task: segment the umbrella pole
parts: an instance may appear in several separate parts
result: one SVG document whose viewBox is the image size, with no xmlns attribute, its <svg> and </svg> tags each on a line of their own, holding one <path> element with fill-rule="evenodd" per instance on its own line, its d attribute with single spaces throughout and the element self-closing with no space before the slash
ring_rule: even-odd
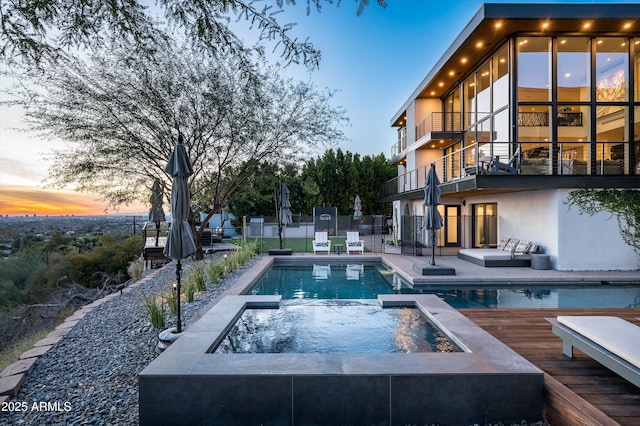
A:
<svg viewBox="0 0 640 426">
<path fill-rule="evenodd" d="M 176 268 L 176 276 L 177 284 L 176 289 L 177 295 L 176 293 L 177 303 L 177 333 L 182 333 L 181 314 L 180 304 L 181 282 L 181 260 L 178 258 Z"/>
<path fill-rule="evenodd" d="M 275 193 L 276 217 L 278 225 L 279 245 L 281 250 L 283 249 L 282 232 L 281 213 L 282 215 L 282 183 L 281 181 L 275 184 Z"/>
<path fill-rule="evenodd" d="M 160 222 L 155 222 L 156 230 L 156 237 L 155 246 L 158 247 L 159 243 L 159 234 Z"/>
<path fill-rule="evenodd" d="M 432 266 L 435 265 L 435 253 L 436 235 L 436 231 L 435 227 L 431 229 L 432 233 L 432 256 L 431 263 L 430 263 Z M 435 205 L 431 205 L 432 211 L 432 217 L 435 217 Z"/>
</svg>

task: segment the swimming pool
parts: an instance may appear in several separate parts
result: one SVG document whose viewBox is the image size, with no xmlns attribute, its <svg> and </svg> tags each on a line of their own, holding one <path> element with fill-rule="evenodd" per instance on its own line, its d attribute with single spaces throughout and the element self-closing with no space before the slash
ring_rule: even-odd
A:
<svg viewBox="0 0 640 426">
<path fill-rule="evenodd" d="M 246 309 L 215 350 L 215 354 L 268 353 L 387 353 L 450 352 L 461 352 L 460 348 L 435 326 L 417 309 L 405 307 L 393 308 L 383 308 L 377 300 L 343 300 L 339 299 L 327 300 L 296 299 L 284 301 L 279 309 Z"/>
<path fill-rule="evenodd" d="M 640 307 L 640 285 L 585 285 L 556 283 L 552 285 L 519 287 L 513 286 L 497 286 L 474 284 L 455 285 L 441 284 L 426 288 L 414 289 L 406 282 L 380 262 L 357 264 L 335 263 L 314 264 L 303 264 L 275 263 L 264 273 L 247 293 L 254 295 L 280 295 L 285 299 L 374 299 L 380 294 L 435 294 L 454 308 L 619 308 Z"/>
</svg>

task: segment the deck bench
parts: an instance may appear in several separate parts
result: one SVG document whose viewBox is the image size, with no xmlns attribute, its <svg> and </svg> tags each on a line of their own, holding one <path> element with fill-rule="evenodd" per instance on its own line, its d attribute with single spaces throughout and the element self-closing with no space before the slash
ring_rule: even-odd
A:
<svg viewBox="0 0 640 426">
<path fill-rule="evenodd" d="M 640 388 L 640 327 L 618 317 L 606 316 L 559 316 L 555 318 L 546 318 L 552 325 L 552 332 L 561 338 L 563 342 L 563 354 L 571 358 L 573 357 L 573 348 L 576 348 L 635 385 Z"/>
</svg>

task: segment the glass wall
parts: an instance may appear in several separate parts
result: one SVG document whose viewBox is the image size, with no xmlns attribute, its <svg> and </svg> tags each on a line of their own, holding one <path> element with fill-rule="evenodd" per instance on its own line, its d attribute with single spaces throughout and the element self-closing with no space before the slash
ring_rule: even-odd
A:
<svg viewBox="0 0 640 426">
<path fill-rule="evenodd" d="M 590 133 L 591 125 L 589 105 L 559 105 L 556 112 L 557 126 L 557 139 L 559 143 L 559 158 L 557 172 L 559 174 L 573 174 L 586 175 L 591 169 L 591 153 Z"/>
<path fill-rule="evenodd" d="M 586 102 L 590 101 L 590 72 L 591 68 L 590 61 L 590 39 L 583 37 L 566 37 L 560 39 L 558 43 L 557 69 L 558 89 L 558 101 L 563 102 Z"/>
<path fill-rule="evenodd" d="M 551 128 L 549 119 L 550 106 L 531 106 L 521 105 L 518 109 L 518 142 L 520 142 L 521 152 L 521 174 L 532 174 L 537 175 L 546 174 L 550 174 L 552 166 L 550 152 L 552 151 L 551 136 Z"/>
<path fill-rule="evenodd" d="M 635 78 L 634 91 L 634 100 L 636 103 L 640 103 L 640 38 L 634 39 L 634 47 L 635 51 L 634 60 L 634 74 Z"/>
<path fill-rule="evenodd" d="M 508 49 L 508 44 L 505 44 L 497 53 L 493 58 L 492 62 L 493 74 L 492 92 L 493 96 L 492 101 L 492 109 L 495 111 L 507 106 L 509 102 L 509 72 Z"/>
<path fill-rule="evenodd" d="M 629 69 L 628 56 L 628 48 L 627 39 L 619 38 L 598 38 L 596 41 L 596 100 L 598 103 L 605 102 L 623 102 L 628 100 Z M 607 106 L 599 106 L 597 116 L 599 117 L 607 114 Z"/>
<path fill-rule="evenodd" d="M 478 121 L 482 120 L 490 115 L 491 109 L 491 70 L 491 62 L 489 61 L 482 65 L 476 74 L 476 88 L 477 104 L 476 108 Z"/>
<path fill-rule="evenodd" d="M 464 101 L 463 107 L 464 117 L 464 127 L 465 129 L 474 124 L 476 120 L 475 97 L 475 73 L 468 78 L 464 81 L 463 85 Z"/>
<path fill-rule="evenodd" d="M 520 37 L 515 40 L 517 56 L 518 82 L 518 113 L 517 140 L 522 143 L 521 174 L 575 174 L 579 175 L 602 174 L 614 175 L 632 173 L 636 167 L 635 148 L 630 142 L 630 47 L 628 38 L 618 37 L 561 37 L 557 38 L 541 37 Z M 640 59 L 636 53 L 634 60 L 634 69 L 640 69 Z M 640 92 L 639 83 L 634 83 L 634 92 Z M 555 63 L 552 53 L 555 49 L 557 54 Z M 640 50 L 640 43 L 634 45 Z"/>
<path fill-rule="evenodd" d="M 460 131 L 460 120 L 459 115 L 461 110 L 460 99 L 460 90 L 458 87 L 451 95 L 446 98 L 444 105 L 445 121 L 444 131 Z"/>
<path fill-rule="evenodd" d="M 551 100 L 551 79 L 552 75 L 551 60 L 551 39 L 546 37 L 517 38 L 518 88 L 518 100 L 521 102 L 545 102 Z"/>
</svg>

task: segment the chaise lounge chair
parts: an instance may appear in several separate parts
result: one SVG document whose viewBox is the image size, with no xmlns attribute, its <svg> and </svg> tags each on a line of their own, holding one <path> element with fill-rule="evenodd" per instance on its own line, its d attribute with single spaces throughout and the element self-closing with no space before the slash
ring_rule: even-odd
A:
<svg viewBox="0 0 640 426">
<path fill-rule="evenodd" d="M 604 316 L 559 316 L 555 318 L 546 318 L 552 325 L 552 332 L 563 339 L 563 353 L 570 358 L 573 358 L 573 348 L 575 347 L 633 384 L 640 387 L 640 327 L 618 317 Z"/>
<path fill-rule="evenodd" d="M 350 254 L 351 252 L 355 252 L 359 251 L 360 253 L 364 254 L 364 241 L 360 239 L 359 232 L 347 232 L 346 246 L 347 254 Z"/>
<path fill-rule="evenodd" d="M 328 232 L 315 232 L 315 238 L 312 242 L 314 255 L 318 252 L 327 252 L 329 254 L 331 250 L 331 242 L 328 238 Z"/>
</svg>

